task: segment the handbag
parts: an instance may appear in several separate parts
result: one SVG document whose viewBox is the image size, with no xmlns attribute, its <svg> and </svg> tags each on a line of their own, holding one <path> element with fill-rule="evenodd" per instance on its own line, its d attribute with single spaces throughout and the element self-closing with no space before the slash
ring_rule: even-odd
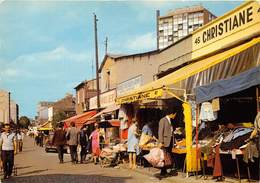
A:
<svg viewBox="0 0 260 183">
<path fill-rule="evenodd" d="M 173 165 L 173 161 L 170 153 L 168 152 L 164 149 L 163 151 L 164 153 L 164 165 L 165 167 L 169 167 L 169 166 Z"/>
</svg>

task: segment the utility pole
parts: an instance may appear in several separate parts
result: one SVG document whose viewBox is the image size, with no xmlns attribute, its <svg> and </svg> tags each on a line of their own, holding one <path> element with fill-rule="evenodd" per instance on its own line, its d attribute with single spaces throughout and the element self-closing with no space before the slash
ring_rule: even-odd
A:
<svg viewBox="0 0 260 183">
<path fill-rule="evenodd" d="M 11 94 L 12 93 L 8 92 L 8 104 L 9 102 L 8 111 L 9 115 L 8 116 L 8 123 L 12 122 L 11 121 Z"/>
<path fill-rule="evenodd" d="M 107 54 L 108 44 L 108 37 L 106 37 L 105 42 L 105 54 Z"/>
<path fill-rule="evenodd" d="M 157 50 L 159 50 L 159 24 L 160 12 L 158 9 L 156 12 L 156 24 L 157 38 Z"/>
<path fill-rule="evenodd" d="M 95 13 L 94 14 L 94 25 L 95 41 L 95 47 L 96 63 L 96 80 L 97 84 L 96 82 L 97 88 L 97 109 L 99 112 L 100 106 L 100 93 L 99 89 L 100 91 L 99 86 L 99 73 L 98 68 L 99 70 L 98 55 L 98 44 L 97 29 L 97 22 L 98 20 Z"/>
</svg>

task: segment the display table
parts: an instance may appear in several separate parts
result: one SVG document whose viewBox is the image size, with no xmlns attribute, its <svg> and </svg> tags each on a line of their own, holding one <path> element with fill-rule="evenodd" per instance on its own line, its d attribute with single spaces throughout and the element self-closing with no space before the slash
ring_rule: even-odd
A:
<svg viewBox="0 0 260 183">
<path fill-rule="evenodd" d="M 240 183 L 241 181 L 241 176 L 240 171 L 239 164 L 237 156 L 239 156 L 243 155 L 243 151 L 239 149 L 234 149 L 230 151 L 224 151 L 220 150 L 220 154 L 227 155 L 231 155 L 232 157 L 232 159 L 234 159 L 236 163 L 237 173 L 239 181 Z M 248 177 L 249 183 L 250 181 L 250 171 L 249 167 L 247 167 L 247 171 Z"/>
</svg>

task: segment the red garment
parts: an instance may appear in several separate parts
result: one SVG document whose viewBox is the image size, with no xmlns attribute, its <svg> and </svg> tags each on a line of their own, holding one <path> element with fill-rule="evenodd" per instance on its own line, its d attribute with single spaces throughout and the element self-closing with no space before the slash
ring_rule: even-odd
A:
<svg viewBox="0 0 260 183">
<path fill-rule="evenodd" d="M 92 152 L 95 156 L 99 156 L 100 154 L 100 148 L 99 143 L 100 141 L 99 132 L 100 131 L 96 130 L 92 132 L 90 136 L 91 139 L 92 137 Z"/>
<path fill-rule="evenodd" d="M 121 138 L 122 140 L 126 140 L 128 137 L 128 127 L 127 129 L 121 130 Z"/>
<path fill-rule="evenodd" d="M 211 153 L 209 156 L 208 154 L 207 167 L 209 167 L 213 168 L 214 166 L 214 157 Z"/>
<path fill-rule="evenodd" d="M 215 160 L 214 164 L 213 177 L 221 177 L 222 175 L 222 168 L 220 156 L 220 149 L 218 144 L 215 148 Z"/>
</svg>

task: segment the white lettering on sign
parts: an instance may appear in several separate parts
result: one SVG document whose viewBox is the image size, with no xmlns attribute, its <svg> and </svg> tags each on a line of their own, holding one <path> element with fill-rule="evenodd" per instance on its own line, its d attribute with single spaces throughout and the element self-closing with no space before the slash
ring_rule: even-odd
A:
<svg viewBox="0 0 260 183">
<path fill-rule="evenodd" d="M 135 89 L 141 86 L 142 84 L 142 75 L 136 77 L 132 79 L 131 79 L 119 84 L 117 87 L 117 96 L 118 96 L 122 95 L 128 91 Z"/>
</svg>

